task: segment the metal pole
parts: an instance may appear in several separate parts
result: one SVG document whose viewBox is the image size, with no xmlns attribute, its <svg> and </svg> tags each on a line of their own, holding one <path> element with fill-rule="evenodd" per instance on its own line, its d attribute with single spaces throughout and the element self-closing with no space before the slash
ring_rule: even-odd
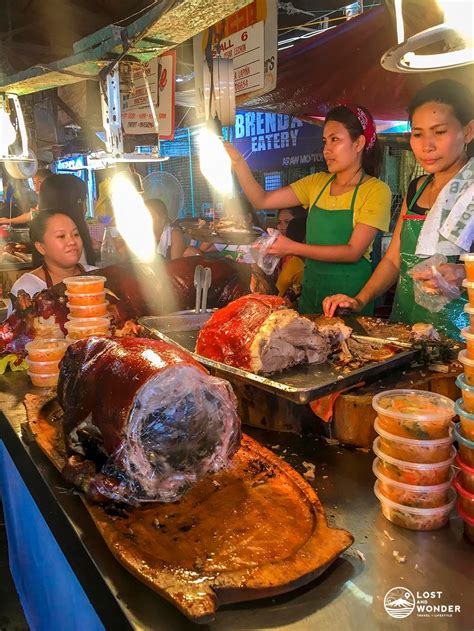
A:
<svg viewBox="0 0 474 631">
<path fill-rule="evenodd" d="M 188 134 L 188 140 L 189 162 L 190 183 L 191 195 L 191 200 L 192 216 L 195 217 L 195 207 L 194 190 L 193 179 L 192 156 L 192 149 L 190 129 L 188 126 L 187 130 Z"/>
</svg>

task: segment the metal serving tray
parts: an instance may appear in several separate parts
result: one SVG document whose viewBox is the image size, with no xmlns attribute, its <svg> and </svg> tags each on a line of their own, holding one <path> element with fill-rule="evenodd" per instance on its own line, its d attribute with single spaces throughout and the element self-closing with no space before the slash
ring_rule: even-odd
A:
<svg viewBox="0 0 474 631">
<path fill-rule="evenodd" d="M 240 381 L 287 399 L 297 404 L 306 404 L 310 401 L 368 379 L 378 377 L 397 368 L 410 364 L 418 352 L 410 348 L 405 344 L 367 336 L 352 335 L 356 339 L 371 341 L 400 347 L 400 352 L 387 360 L 367 364 L 360 368 L 347 372 L 338 371 L 328 362 L 317 364 L 300 366 L 266 377 L 211 360 L 194 352 L 197 338 L 200 329 L 210 316 L 211 312 L 197 314 L 190 311 L 167 316 L 150 316 L 141 318 L 139 322 L 151 336 L 179 346 L 191 353 L 196 360 L 229 381 Z"/>
</svg>

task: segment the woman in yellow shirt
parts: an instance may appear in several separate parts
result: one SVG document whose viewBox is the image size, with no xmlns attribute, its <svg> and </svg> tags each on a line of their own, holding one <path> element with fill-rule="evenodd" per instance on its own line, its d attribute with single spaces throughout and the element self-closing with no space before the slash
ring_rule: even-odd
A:
<svg viewBox="0 0 474 631">
<path fill-rule="evenodd" d="M 301 244 L 280 235 L 268 253 L 283 257 L 289 255 L 305 257 L 305 264 L 302 292 L 298 308 L 301 313 L 317 313 L 322 311 L 322 302 L 326 296 L 334 294 L 334 287 L 344 287 L 343 293 L 354 296 L 362 288 L 372 273 L 370 258 L 372 244 L 378 232 L 387 230 L 389 225 L 391 196 L 389 187 L 375 177 L 379 169 L 381 154 L 376 135 L 374 122 L 369 112 L 361 106 L 340 105 L 330 111 L 326 117 L 323 131 L 324 155 L 329 173 L 316 173 L 280 189 L 266 192 L 256 181 L 241 154 L 230 145 L 226 145 L 241 187 L 249 200 L 256 208 L 288 208 L 300 204 L 309 209 L 306 233 L 306 244 Z M 368 304 L 363 311 L 367 314 L 373 313 L 373 304 Z"/>
</svg>

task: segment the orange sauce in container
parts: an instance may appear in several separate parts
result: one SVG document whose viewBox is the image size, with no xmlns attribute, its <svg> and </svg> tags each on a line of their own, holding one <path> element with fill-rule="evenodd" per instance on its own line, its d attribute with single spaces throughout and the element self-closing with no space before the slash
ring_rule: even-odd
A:
<svg viewBox="0 0 474 631">
<path fill-rule="evenodd" d="M 106 292 L 104 291 L 95 293 L 83 294 L 72 294 L 66 290 L 66 296 L 68 296 L 69 303 L 73 305 L 82 306 L 89 306 L 94 305 L 101 304 L 105 302 L 105 298 Z"/>
<path fill-rule="evenodd" d="M 94 276 L 75 276 L 64 279 L 64 283 L 66 284 L 67 290 L 70 294 L 87 294 L 103 292 L 105 284 L 106 278 L 102 276 Z"/>
<path fill-rule="evenodd" d="M 466 276 L 468 281 L 474 282 L 474 253 L 464 253 L 460 258 L 464 263 L 466 271 Z"/>
<path fill-rule="evenodd" d="M 33 362 L 49 362 L 54 361 L 59 362 L 62 358 L 68 346 L 68 342 L 63 339 L 49 338 L 35 338 L 34 340 L 26 344 L 25 346 L 29 359 Z"/>
<path fill-rule="evenodd" d="M 458 357 L 459 362 L 463 364 L 464 370 L 464 378 L 466 383 L 471 386 L 474 386 L 474 359 L 469 358 L 467 354 L 467 349 L 459 352 Z"/>
<path fill-rule="evenodd" d="M 74 318 L 65 323 L 65 327 L 68 332 L 68 338 L 71 340 L 76 340 L 95 335 L 109 335 L 110 323 L 108 318 Z"/>
<path fill-rule="evenodd" d="M 107 301 L 101 304 L 82 306 L 75 305 L 69 302 L 67 304 L 70 314 L 70 318 L 93 318 L 102 317 L 107 315 L 107 309 L 108 303 Z"/>
</svg>

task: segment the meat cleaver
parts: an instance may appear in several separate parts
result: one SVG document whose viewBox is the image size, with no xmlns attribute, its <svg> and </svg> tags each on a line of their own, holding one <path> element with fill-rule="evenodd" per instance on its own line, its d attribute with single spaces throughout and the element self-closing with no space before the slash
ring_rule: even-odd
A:
<svg viewBox="0 0 474 631">
<path fill-rule="evenodd" d="M 357 319 L 356 315 L 350 309 L 338 307 L 335 312 L 335 317 L 340 317 L 344 322 L 347 326 L 351 327 L 354 333 L 357 335 L 369 336 L 367 332 Z"/>
</svg>

